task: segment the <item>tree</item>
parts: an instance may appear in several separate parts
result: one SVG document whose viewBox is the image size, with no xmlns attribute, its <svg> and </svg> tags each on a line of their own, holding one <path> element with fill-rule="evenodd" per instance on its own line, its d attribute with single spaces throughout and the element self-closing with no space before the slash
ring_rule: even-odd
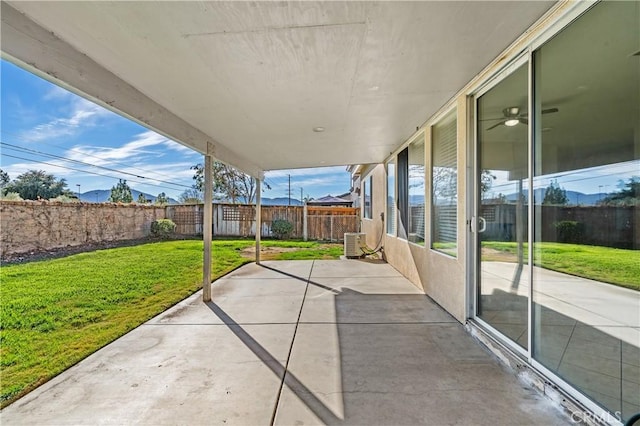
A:
<svg viewBox="0 0 640 426">
<path fill-rule="evenodd" d="M 179 199 L 180 203 L 185 204 L 199 204 L 203 202 L 202 192 L 195 188 L 185 190 L 180 196 Z"/>
<path fill-rule="evenodd" d="M 481 171 L 480 182 L 480 187 L 482 198 L 484 199 L 487 193 L 491 188 L 495 179 L 496 181 L 496 176 L 492 174 L 490 170 L 486 169 Z"/>
<path fill-rule="evenodd" d="M 251 204 L 255 201 L 256 183 L 255 179 L 248 175 L 239 171 L 233 167 L 227 165 L 221 162 L 216 161 L 213 165 L 213 198 L 217 200 L 228 200 L 235 204 L 241 202 Z M 195 172 L 193 178 L 196 183 L 192 186 L 197 190 L 204 192 L 204 165 L 198 164 L 191 167 Z M 265 183 L 265 188 L 270 189 L 269 185 Z"/>
<path fill-rule="evenodd" d="M 66 188 L 67 185 L 65 179 L 56 179 L 54 175 L 41 170 L 30 170 L 20 175 L 12 182 L 7 184 L 3 189 L 4 192 L 14 192 L 19 194 L 21 198 L 27 200 L 48 199 L 57 197 L 61 195 L 72 195 L 70 191 Z"/>
<path fill-rule="evenodd" d="M 144 194 L 142 193 L 140 193 L 138 197 L 136 202 L 140 204 L 146 204 L 148 202 Z"/>
<path fill-rule="evenodd" d="M 163 192 L 162 192 L 157 195 L 155 202 L 156 205 L 165 205 L 169 203 L 169 201 L 165 193 Z"/>
<path fill-rule="evenodd" d="M 626 184 L 624 181 L 620 180 L 618 184 L 620 191 L 608 195 L 597 203 L 600 205 L 632 206 L 640 205 L 640 176 L 632 176 Z"/>
<path fill-rule="evenodd" d="M 566 205 L 569 200 L 566 195 L 566 191 L 560 187 L 557 181 L 552 181 L 545 191 L 544 198 L 542 204 L 545 205 Z"/>
<path fill-rule="evenodd" d="M 110 197 L 109 197 L 108 201 L 113 202 L 131 203 L 133 201 L 133 197 L 131 192 L 131 188 L 128 185 L 125 180 L 120 179 L 118 183 L 111 189 Z"/>
<path fill-rule="evenodd" d="M 0 193 L 2 193 L 4 192 L 4 188 L 9 184 L 10 180 L 8 173 L 7 173 L 1 169 L 0 170 Z"/>
</svg>

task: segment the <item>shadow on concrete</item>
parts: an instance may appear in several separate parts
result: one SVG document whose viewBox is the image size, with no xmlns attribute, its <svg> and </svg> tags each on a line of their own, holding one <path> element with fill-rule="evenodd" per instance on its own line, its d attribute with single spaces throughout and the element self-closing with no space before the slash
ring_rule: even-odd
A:
<svg viewBox="0 0 640 426">
<path fill-rule="evenodd" d="M 315 397 L 311 391 L 291 373 L 287 371 L 287 367 L 283 365 L 245 330 L 222 310 L 220 307 L 213 302 L 206 302 L 206 304 L 213 313 L 220 318 L 237 337 L 278 377 L 289 386 L 293 388 L 303 390 L 296 395 L 326 424 L 336 424 L 340 422 L 330 409 L 323 404 L 319 399 Z M 273 413 L 270 424 L 274 423 L 278 402 L 276 402 L 276 406 Z"/>
<path fill-rule="evenodd" d="M 547 424 L 563 424 L 564 420 L 549 403 L 530 390 L 525 389 L 473 340 L 453 318 L 423 294 L 365 293 L 349 287 L 349 277 L 331 278 L 336 288 L 311 280 L 313 269 L 309 277 L 302 277 L 262 264 L 267 269 L 304 282 L 307 286 L 286 363 L 282 364 L 213 301 L 206 305 L 282 382 L 270 424 L 324 424 L 331 425 L 354 424 L 499 424 L 503 423 L 520 424 L 539 422 Z M 368 284 L 377 277 L 355 279 Z M 302 321 L 303 312 L 310 316 Z M 379 277 L 379 283 L 389 278 Z M 311 291 L 315 297 L 307 297 Z"/>
</svg>

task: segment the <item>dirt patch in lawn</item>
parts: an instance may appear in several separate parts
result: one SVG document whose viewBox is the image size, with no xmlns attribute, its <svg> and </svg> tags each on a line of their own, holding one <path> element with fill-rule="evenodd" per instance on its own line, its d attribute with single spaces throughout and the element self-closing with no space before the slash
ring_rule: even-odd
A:
<svg viewBox="0 0 640 426">
<path fill-rule="evenodd" d="M 300 251 L 303 250 L 307 251 L 311 249 L 308 247 L 271 247 L 261 246 L 261 260 L 277 260 L 279 254 L 283 253 Z M 251 259 L 255 259 L 255 245 L 253 245 L 247 248 L 246 248 L 241 251 L 241 256 L 245 258 Z M 335 246 L 335 244 L 321 244 L 312 248 L 320 251 L 329 249 Z"/>
<path fill-rule="evenodd" d="M 160 239 L 149 237 L 139 239 L 115 241 L 107 241 L 83 244 L 76 246 L 70 246 L 47 249 L 35 249 L 28 252 L 5 254 L 0 255 L 0 263 L 4 265 L 30 262 L 64 257 L 75 254 L 99 250 L 133 246 L 154 242 L 165 241 Z M 174 238 L 175 240 L 190 239 L 192 238 Z"/>
<path fill-rule="evenodd" d="M 273 260 L 281 253 L 289 252 L 293 252 L 303 249 L 296 247 L 267 247 L 261 246 L 261 260 Z M 245 258 L 254 259 L 256 254 L 255 245 L 249 246 L 251 247 L 246 248 L 241 251 L 241 256 Z"/>
</svg>

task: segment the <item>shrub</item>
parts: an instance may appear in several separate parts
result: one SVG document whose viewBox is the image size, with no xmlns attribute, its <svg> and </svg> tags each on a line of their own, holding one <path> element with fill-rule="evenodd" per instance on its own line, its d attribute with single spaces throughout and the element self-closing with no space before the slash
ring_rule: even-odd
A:
<svg viewBox="0 0 640 426">
<path fill-rule="evenodd" d="M 72 197 L 64 194 L 51 199 L 49 200 L 52 201 L 60 202 L 64 203 L 79 202 L 81 201 L 76 197 Z"/>
<path fill-rule="evenodd" d="M 21 201 L 23 200 L 20 195 L 16 192 L 7 192 L 9 193 L 2 194 L 0 198 L 0 199 L 10 201 Z"/>
<path fill-rule="evenodd" d="M 271 229 L 272 234 L 275 238 L 280 239 L 285 239 L 289 237 L 293 231 L 293 227 L 292 223 L 286 220 L 281 219 L 277 219 L 272 222 Z"/>
<path fill-rule="evenodd" d="M 558 239 L 558 242 L 569 243 L 578 243 L 582 242 L 584 234 L 584 224 L 576 221 L 571 221 L 567 220 L 567 221 L 554 222 L 554 225 Z"/>
<path fill-rule="evenodd" d="M 176 229 L 176 224 L 172 220 L 168 219 L 160 219 L 152 222 L 151 225 L 151 234 L 156 237 L 163 238 L 165 239 L 170 237 Z"/>
</svg>

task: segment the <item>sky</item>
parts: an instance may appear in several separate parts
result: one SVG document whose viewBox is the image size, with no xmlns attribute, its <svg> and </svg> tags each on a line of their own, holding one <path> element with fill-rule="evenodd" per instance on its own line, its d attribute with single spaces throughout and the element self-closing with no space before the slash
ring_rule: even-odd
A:
<svg viewBox="0 0 640 426">
<path fill-rule="evenodd" d="M 190 149 L 53 84 L 6 61 L 0 60 L 0 102 L 1 110 L 0 133 L 0 168 L 14 179 L 20 174 L 32 169 L 43 170 L 67 181 L 69 189 L 77 193 L 79 184 L 81 193 L 98 189 L 110 189 L 121 179 L 126 179 L 130 187 L 154 196 L 162 192 L 175 199 L 193 184 L 193 172 L 190 167 L 203 161 L 202 155 Z M 319 198 L 330 194 L 334 196 L 349 192 L 350 178 L 344 166 L 322 168 L 269 171 L 265 172 L 265 182 L 272 188 L 263 191 L 263 198 L 287 197 L 290 174 L 292 198 L 300 199 L 301 187 L 305 197 Z"/>
</svg>

